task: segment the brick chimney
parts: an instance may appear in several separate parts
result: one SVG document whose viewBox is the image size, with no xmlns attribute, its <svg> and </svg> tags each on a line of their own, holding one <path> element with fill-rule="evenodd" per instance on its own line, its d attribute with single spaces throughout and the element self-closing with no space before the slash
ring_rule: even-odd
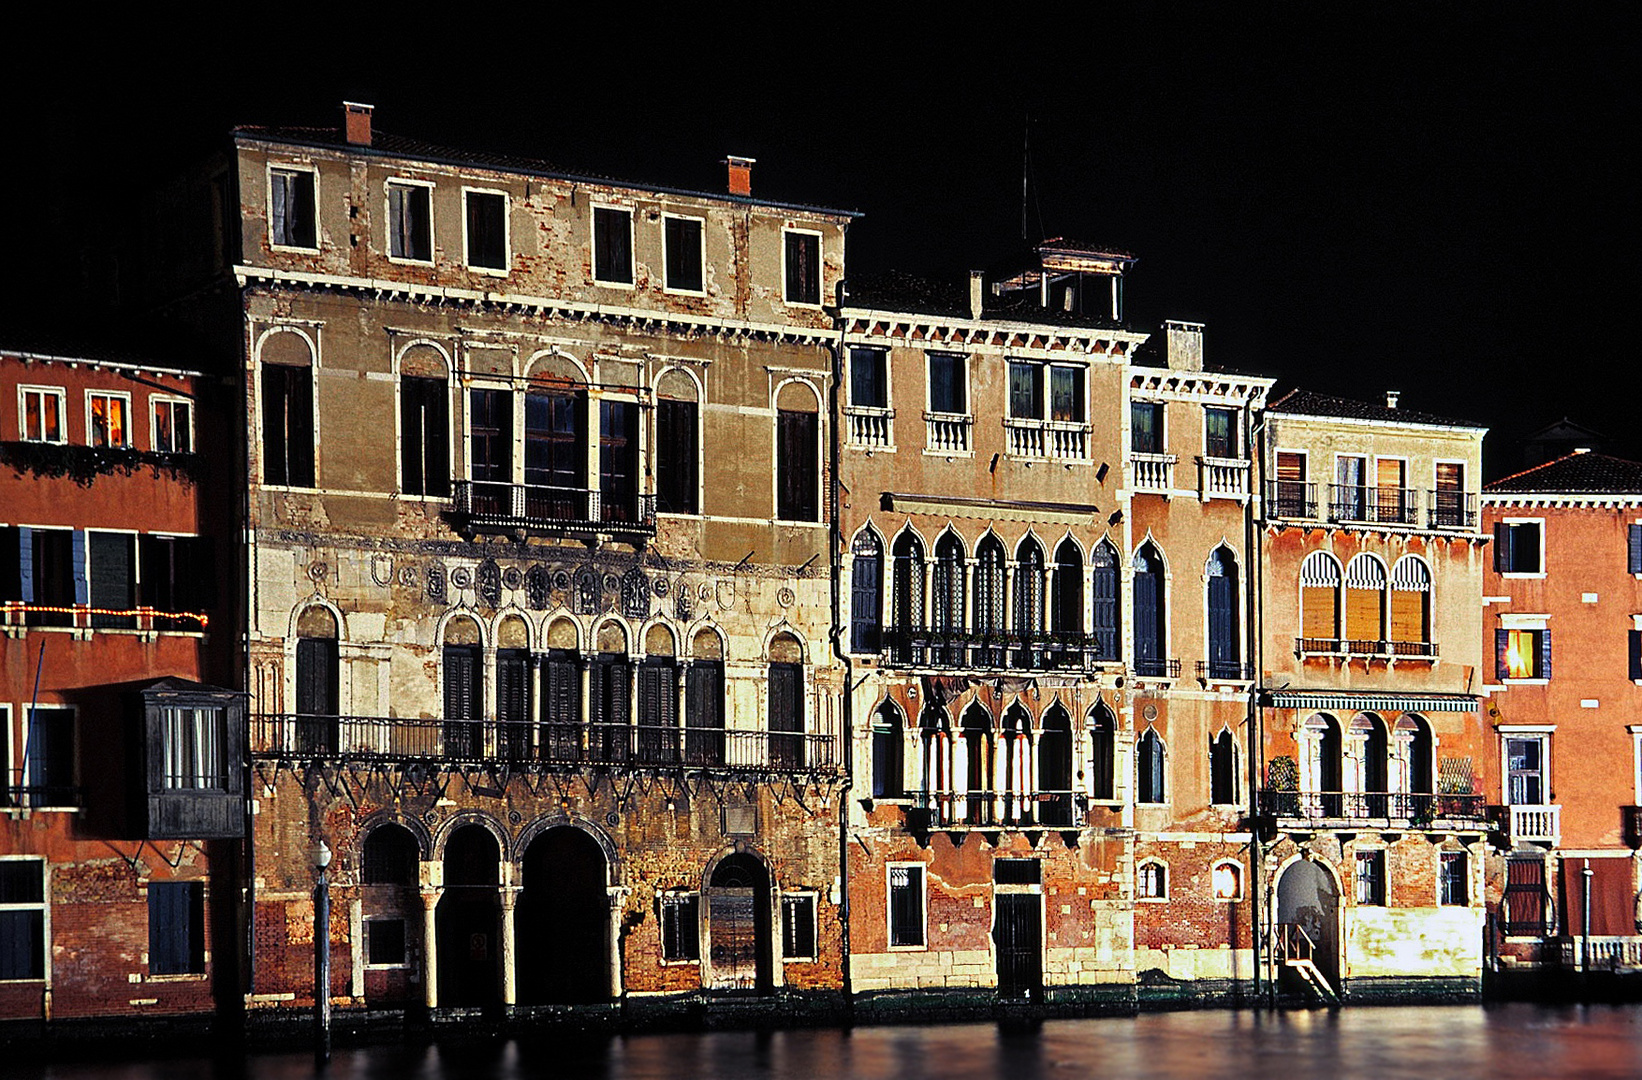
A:
<svg viewBox="0 0 1642 1080">
<path fill-rule="evenodd" d="M 971 319 L 978 320 L 982 317 L 984 306 L 984 272 L 977 270 L 971 270 L 969 277 L 969 313 Z"/>
<path fill-rule="evenodd" d="M 344 102 L 344 131 L 346 142 L 351 145 L 368 146 L 372 145 L 372 115 L 374 106 L 367 104 Z"/>
<path fill-rule="evenodd" d="M 1400 397 L 1400 390 L 1386 390 L 1385 395 L 1385 401 L 1387 409 L 1397 409 Z"/>
<path fill-rule="evenodd" d="M 730 194 L 740 196 L 750 196 L 750 170 L 756 159 L 732 155 L 723 160 L 728 170 L 728 190 Z"/>
<path fill-rule="evenodd" d="M 1169 320 L 1164 323 L 1166 338 L 1166 361 L 1169 369 L 1184 371 L 1201 371 L 1203 367 L 1203 336 L 1204 324 Z"/>
</svg>

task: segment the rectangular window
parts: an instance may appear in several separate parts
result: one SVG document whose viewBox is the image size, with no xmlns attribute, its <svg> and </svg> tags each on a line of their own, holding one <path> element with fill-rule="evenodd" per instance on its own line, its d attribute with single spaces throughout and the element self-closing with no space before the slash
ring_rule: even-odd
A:
<svg viewBox="0 0 1642 1080">
<path fill-rule="evenodd" d="M 24 731 L 24 786 L 31 801 L 37 807 L 73 807 L 79 802 L 75 782 L 75 717 L 72 708 L 57 706 L 25 706 L 26 725 Z"/>
<path fill-rule="evenodd" d="M 449 496 L 448 431 L 449 398 L 446 381 L 440 378 L 403 376 L 401 380 L 401 483 L 404 494 L 443 497 Z"/>
<path fill-rule="evenodd" d="M 1333 504 L 1333 515 L 1338 519 L 1350 521 L 1362 521 L 1367 519 L 1366 459 L 1360 456 L 1343 455 L 1336 458 L 1336 481 Z"/>
<path fill-rule="evenodd" d="M 365 921 L 367 941 L 367 963 L 372 966 L 403 966 L 407 961 L 406 934 L 405 920 L 396 918 L 377 918 Z"/>
<path fill-rule="evenodd" d="M 586 462 L 586 400 L 578 393 L 530 391 L 525 397 L 525 483 L 532 486 L 571 489 L 582 489 Z M 579 519 L 586 511 L 577 500 L 534 495 L 533 501 L 540 501 L 543 512 L 532 516 Z"/>
<path fill-rule="evenodd" d="M 628 285 L 633 283 L 631 211 L 605 207 L 595 207 L 593 219 L 594 279 L 599 282 Z"/>
<path fill-rule="evenodd" d="M 791 521 L 818 521 L 818 413 L 779 410 L 777 436 L 777 519 Z"/>
<path fill-rule="evenodd" d="M 166 790 L 199 791 L 226 791 L 228 787 L 226 712 L 223 708 L 166 706 L 161 709 L 161 750 L 163 765 L 163 785 Z"/>
<path fill-rule="evenodd" d="M 213 546 L 209 538 L 142 534 L 137 541 L 140 604 L 161 613 L 194 615 L 214 608 L 216 577 Z M 203 626 L 198 618 L 172 619 L 156 614 L 154 625 L 159 630 L 200 630 Z"/>
<path fill-rule="evenodd" d="M 26 624 L 32 626 L 72 626 L 74 617 L 73 609 L 76 604 L 88 602 L 88 595 L 85 591 L 85 533 L 66 529 L 23 528 L 16 529 L 18 560 L 16 597 L 27 605 Z"/>
<path fill-rule="evenodd" d="M 1050 367 L 1050 419 L 1055 422 L 1072 423 L 1081 423 L 1085 421 L 1084 369 L 1078 367 L 1059 365 Z"/>
<path fill-rule="evenodd" d="M 1539 521 L 1524 522 L 1502 522 L 1495 525 L 1495 570 L 1503 574 L 1538 574 L 1544 572 L 1542 553 L 1543 522 Z"/>
<path fill-rule="evenodd" d="M 1628 526 L 1627 543 L 1627 567 L 1629 572 L 1633 574 L 1642 574 L 1642 523 L 1633 523 Z"/>
<path fill-rule="evenodd" d="M 202 974 L 205 970 L 204 947 L 204 895 L 202 882 L 151 882 L 148 886 L 149 921 L 149 970 L 151 975 Z"/>
<path fill-rule="evenodd" d="M 1356 903 L 1360 906 L 1385 906 L 1385 852 L 1381 850 L 1356 852 Z"/>
<path fill-rule="evenodd" d="M 1278 516 L 1287 518 L 1308 517 L 1314 512 L 1308 495 L 1307 476 L 1307 458 L 1304 453 L 1292 451 L 1278 451 L 1276 455 L 1276 501 L 1275 512 Z"/>
<path fill-rule="evenodd" d="M 1439 527 L 1461 528 L 1472 526 L 1468 509 L 1465 490 L 1464 462 L 1436 462 L 1435 467 L 1435 481 L 1433 513 L 1433 524 Z"/>
<path fill-rule="evenodd" d="M 666 271 L 665 287 L 671 291 L 701 293 L 704 289 L 703 224 L 701 219 L 665 216 L 663 229 L 664 259 Z"/>
<path fill-rule="evenodd" d="M 924 867 L 902 865 L 889 867 L 888 901 L 889 905 L 890 943 L 891 947 L 921 947 L 925 945 L 924 902 Z"/>
<path fill-rule="evenodd" d="M 493 483 L 512 483 L 512 394 L 506 390 L 474 389 L 470 393 L 470 474 L 473 481 Z"/>
<path fill-rule="evenodd" d="M 1136 453 L 1159 454 L 1164 452 L 1163 407 L 1161 402 L 1138 402 L 1131 403 L 1131 450 Z"/>
<path fill-rule="evenodd" d="M 699 923 L 700 900 L 698 894 L 663 894 L 659 896 L 662 949 L 662 960 L 668 962 L 692 962 L 700 960 Z"/>
<path fill-rule="evenodd" d="M 602 521 L 638 521 L 639 411 L 635 402 L 604 399 L 599 402 L 600 427 L 599 440 L 600 497 Z"/>
<path fill-rule="evenodd" d="M 88 392 L 88 412 L 87 441 L 89 446 L 98 447 L 123 448 L 131 446 L 130 415 L 130 397 L 126 394 Z"/>
<path fill-rule="evenodd" d="M 270 242 L 273 246 L 313 250 L 317 248 L 315 174 L 309 170 L 275 168 L 270 170 L 271 226 Z"/>
<path fill-rule="evenodd" d="M 0 859 L 0 980 L 43 980 L 45 972 L 45 860 L 36 858 Z"/>
<path fill-rule="evenodd" d="M 863 408 L 888 408 L 886 350 L 874 348 L 855 347 L 850 350 L 850 405 Z"/>
<path fill-rule="evenodd" d="M 1044 369 L 1042 365 L 1010 360 L 1008 364 L 1009 390 L 1008 416 L 1014 419 L 1043 419 L 1042 397 Z"/>
<path fill-rule="evenodd" d="M 186 454 L 193 452 L 192 403 L 185 400 L 154 397 L 152 401 L 153 417 L 153 448 L 156 452 Z"/>
<path fill-rule="evenodd" d="M 390 258 L 416 262 L 432 262 L 431 227 L 431 189 L 428 185 L 389 182 L 387 186 L 388 214 L 388 241 Z"/>
<path fill-rule="evenodd" d="M 785 299 L 790 304 L 820 305 L 821 292 L 821 238 L 819 234 L 786 230 L 784 237 Z"/>
<path fill-rule="evenodd" d="M 657 443 L 654 459 L 658 510 L 664 513 L 694 514 L 699 512 L 698 487 L 698 470 L 699 450 L 697 409 L 696 402 L 663 398 L 657 401 L 656 419 Z"/>
<path fill-rule="evenodd" d="M 1236 410 L 1228 408 L 1206 407 L 1205 412 L 1205 457 L 1230 459 L 1238 457 Z"/>
<path fill-rule="evenodd" d="M 959 354 L 931 353 L 928 357 L 929 385 L 929 408 L 932 413 L 967 414 L 966 357 Z"/>
<path fill-rule="evenodd" d="M 1468 902 L 1468 864 L 1467 855 L 1463 852 L 1440 851 L 1439 877 L 1440 903 L 1447 906 L 1466 906 Z"/>
<path fill-rule="evenodd" d="M 67 437 L 64 420 L 65 414 L 65 395 L 63 390 L 58 388 L 20 387 L 19 392 L 20 419 L 19 428 L 22 441 L 64 443 Z"/>
<path fill-rule="evenodd" d="M 135 628 L 136 584 L 136 538 L 134 534 L 97 531 L 88 531 L 87 539 L 89 603 L 92 609 L 91 624 L 94 628 Z"/>
<path fill-rule="evenodd" d="M 1544 805 L 1546 789 L 1544 773 L 1545 757 L 1545 742 L 1543 737 L 1508 737 L 1505 744 L 1506 758 L 1506 797 L 1508 805 Z"/>
<path fill-rule="evenodd" d="M 264 364 L 262 374 L 263 467 L 264 481 L 270 486 L 312 487 L 314 483 L 314 441 L 312 379 L 309 367 Z"/>
<path fill-rule="evenodd" d="M 504 193 L 474 191 L 464 191 L 466 234 L 467 262 L 470 267 L 492 270 L 506 271 L 509 267 L 507 221 L 508 199 Z"/>
<path fill-rule="evenodd" d="M 1551 632 L 1547 629 L 1502 628 L 1496 630 L 1497 677 L 1501 679 L 1551 679 Z"/>
<path fill-rule="evenodd" d="M 784 894 L 781 898 L 781 906 L 783 942 L 782 953 L 784 959 L 812 959 L 816 957 L 816 899 L 814 894 Z"/>
</svg>

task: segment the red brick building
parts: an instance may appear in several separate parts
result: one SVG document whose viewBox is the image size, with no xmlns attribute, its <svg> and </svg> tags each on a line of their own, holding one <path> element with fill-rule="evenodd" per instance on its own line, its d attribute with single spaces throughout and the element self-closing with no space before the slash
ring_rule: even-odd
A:
<svg viewBox="0 0 1642 1080">
<path fill-rule="evenodd" d="M 1581 964 L 1588 882 L 1592 968 L 1642 967 L 1642 937 L 1638 936 L 1636 857 L 1642 777 L 1642 464 L 1591 452 L 1575 452 L 1488 485 L 1483 494 L 1485 525 L 1495 538 L 1484 587 L 1487 713 L 1499 765 L 1489 801 L 1498 804 L 1502 854 L 1495 860 L 1491 896 L 1499 957 L 1504 967 L 1574 968 Z"/>
<path fill-rule="evenodd" d="M 233 639 L 218 568 L 233 566 L 221 541 L 233 472 L 211 471 L 199 451 L 202 443 L 226 444 L 220 401 L 203 374 L 156 362 L 0 349 L 0 1024 L 190 1018 L 203 1021 L 236 997 L 236 846 L 244 828 L 241 697 L 217 687 L 231 683 Z"/>
</svg>

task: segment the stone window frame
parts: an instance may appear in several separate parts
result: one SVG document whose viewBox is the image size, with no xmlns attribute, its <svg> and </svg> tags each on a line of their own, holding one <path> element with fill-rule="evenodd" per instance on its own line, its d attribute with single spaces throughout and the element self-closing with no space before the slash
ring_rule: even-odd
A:
<svg viewBox="0 0 1642 1080">
<path fill-rule="evenodd" d="M 18 854 L 0 854 L 0 862 L 32 862 L 38 864 L 41 880 L 41 901 L 9 902 L 0 905 L 0 911 L 42 911 L 41 956 L 41 975 L 37 977 L 0 980 L 0 986 L 14 986 L 27 983 L 43 983 L 48 989 L 52 984 L 52 912 L 50 870 L 49 861 L 45 856 Z"/>
<path fill-rule="evenodd" d="M 66 445 L 69 441 L 69 425 L 66 407 L 66 389 L 61 386 L 51 386 L 21 383 L 18 387 L 18 441 L 42 443 L 48 445 Z M 27 399 L 29 395 L 40 395 L 43 404 L 46 396 L 57 398 L 58 435 L 56 439 L 45 438 L 43 425 L 40 439 L 32 437 L 27 430 Z"/>
<path fill-rule="evenodd" d="M 265 183 L 267 205 L 266 209 L 267 237 L 269 248 L 274 251 L 310 254 L 318 253 L 323 246 L 319 221 L 320 193 L 320 177 L 317 165 L 311 162 L 269 160 L 266 166 Z M 312 177 L 312 205 L 310 209 L 313 219 L 314 243 L 310 246 L 276 242 L 274 227 L 274 177 L 276 173 L 296 174 L 307 173 Z"/>
<path fill-rule="evenodd" d="M 1139 903 L 1167 903 L 1170 898 L 1170 875 L 1168 863 L 1160 857 L 1150 856 L 1141 859 L 1135 866 L 1135 900 Z M 1155 891 L 1147 882 L 1146 872 L 1148 868 L 1156 868 Z"/>
</svg>

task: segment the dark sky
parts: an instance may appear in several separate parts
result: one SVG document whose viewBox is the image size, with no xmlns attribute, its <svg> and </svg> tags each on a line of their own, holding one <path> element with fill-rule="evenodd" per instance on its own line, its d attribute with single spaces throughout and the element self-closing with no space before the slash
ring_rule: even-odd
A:
<svg viewBox="0 0 1642 1080">
<path fill-rule="evenodd" d="M 59 286 L 65 218 L 119 212 L 121 189 L 204 152 L 234 123 L 333 123 L 343 98 L 373 102 L 379 128 L 453 145 L 514 151 L 580 169 L 673 185 L 720 189 L 724 153 L 755 156 L 754 194 L 864 210 L 851 235 L 851 273 L 898 268 L 934 275 L 991 265 L 1020 238 L 1023 135 L 1030 126 L 1029 238 L 1060 235 L 1115 245 L 1140 255 L 1129 284 L 1129 318 L 1145 329 L 1168 317 L 1206 321 L 1209 362 L 1359 397 L 1401 388 L 1404 405 L 1488 423 L 1491 474 L 1512 470 L 1516 437 L 1566 414 L 1609 435 L 1615 452 L 1642 457 L 1642 434 L 1631 421 L 1642 379 L 1630 338 L 1638 232 L 1632 158 L 1638 137 L 1639 6 L 1619 4 L 1157 4 L 1090 5 L 1080 17 L 986 15 L 908 4 L 898 20 L 807 6 L 807 21 L 754 8 L 741 19 L 654 14 L 642 7 L 428 8 L 419 16 L 315 7 L 165 27 L 146 21 L 45 34 L 8 72 L 14 165 L 40 159 L 46 169 L 10 169 L 4 317 L 31 318 L 40 284 Z"/>
</svg>

